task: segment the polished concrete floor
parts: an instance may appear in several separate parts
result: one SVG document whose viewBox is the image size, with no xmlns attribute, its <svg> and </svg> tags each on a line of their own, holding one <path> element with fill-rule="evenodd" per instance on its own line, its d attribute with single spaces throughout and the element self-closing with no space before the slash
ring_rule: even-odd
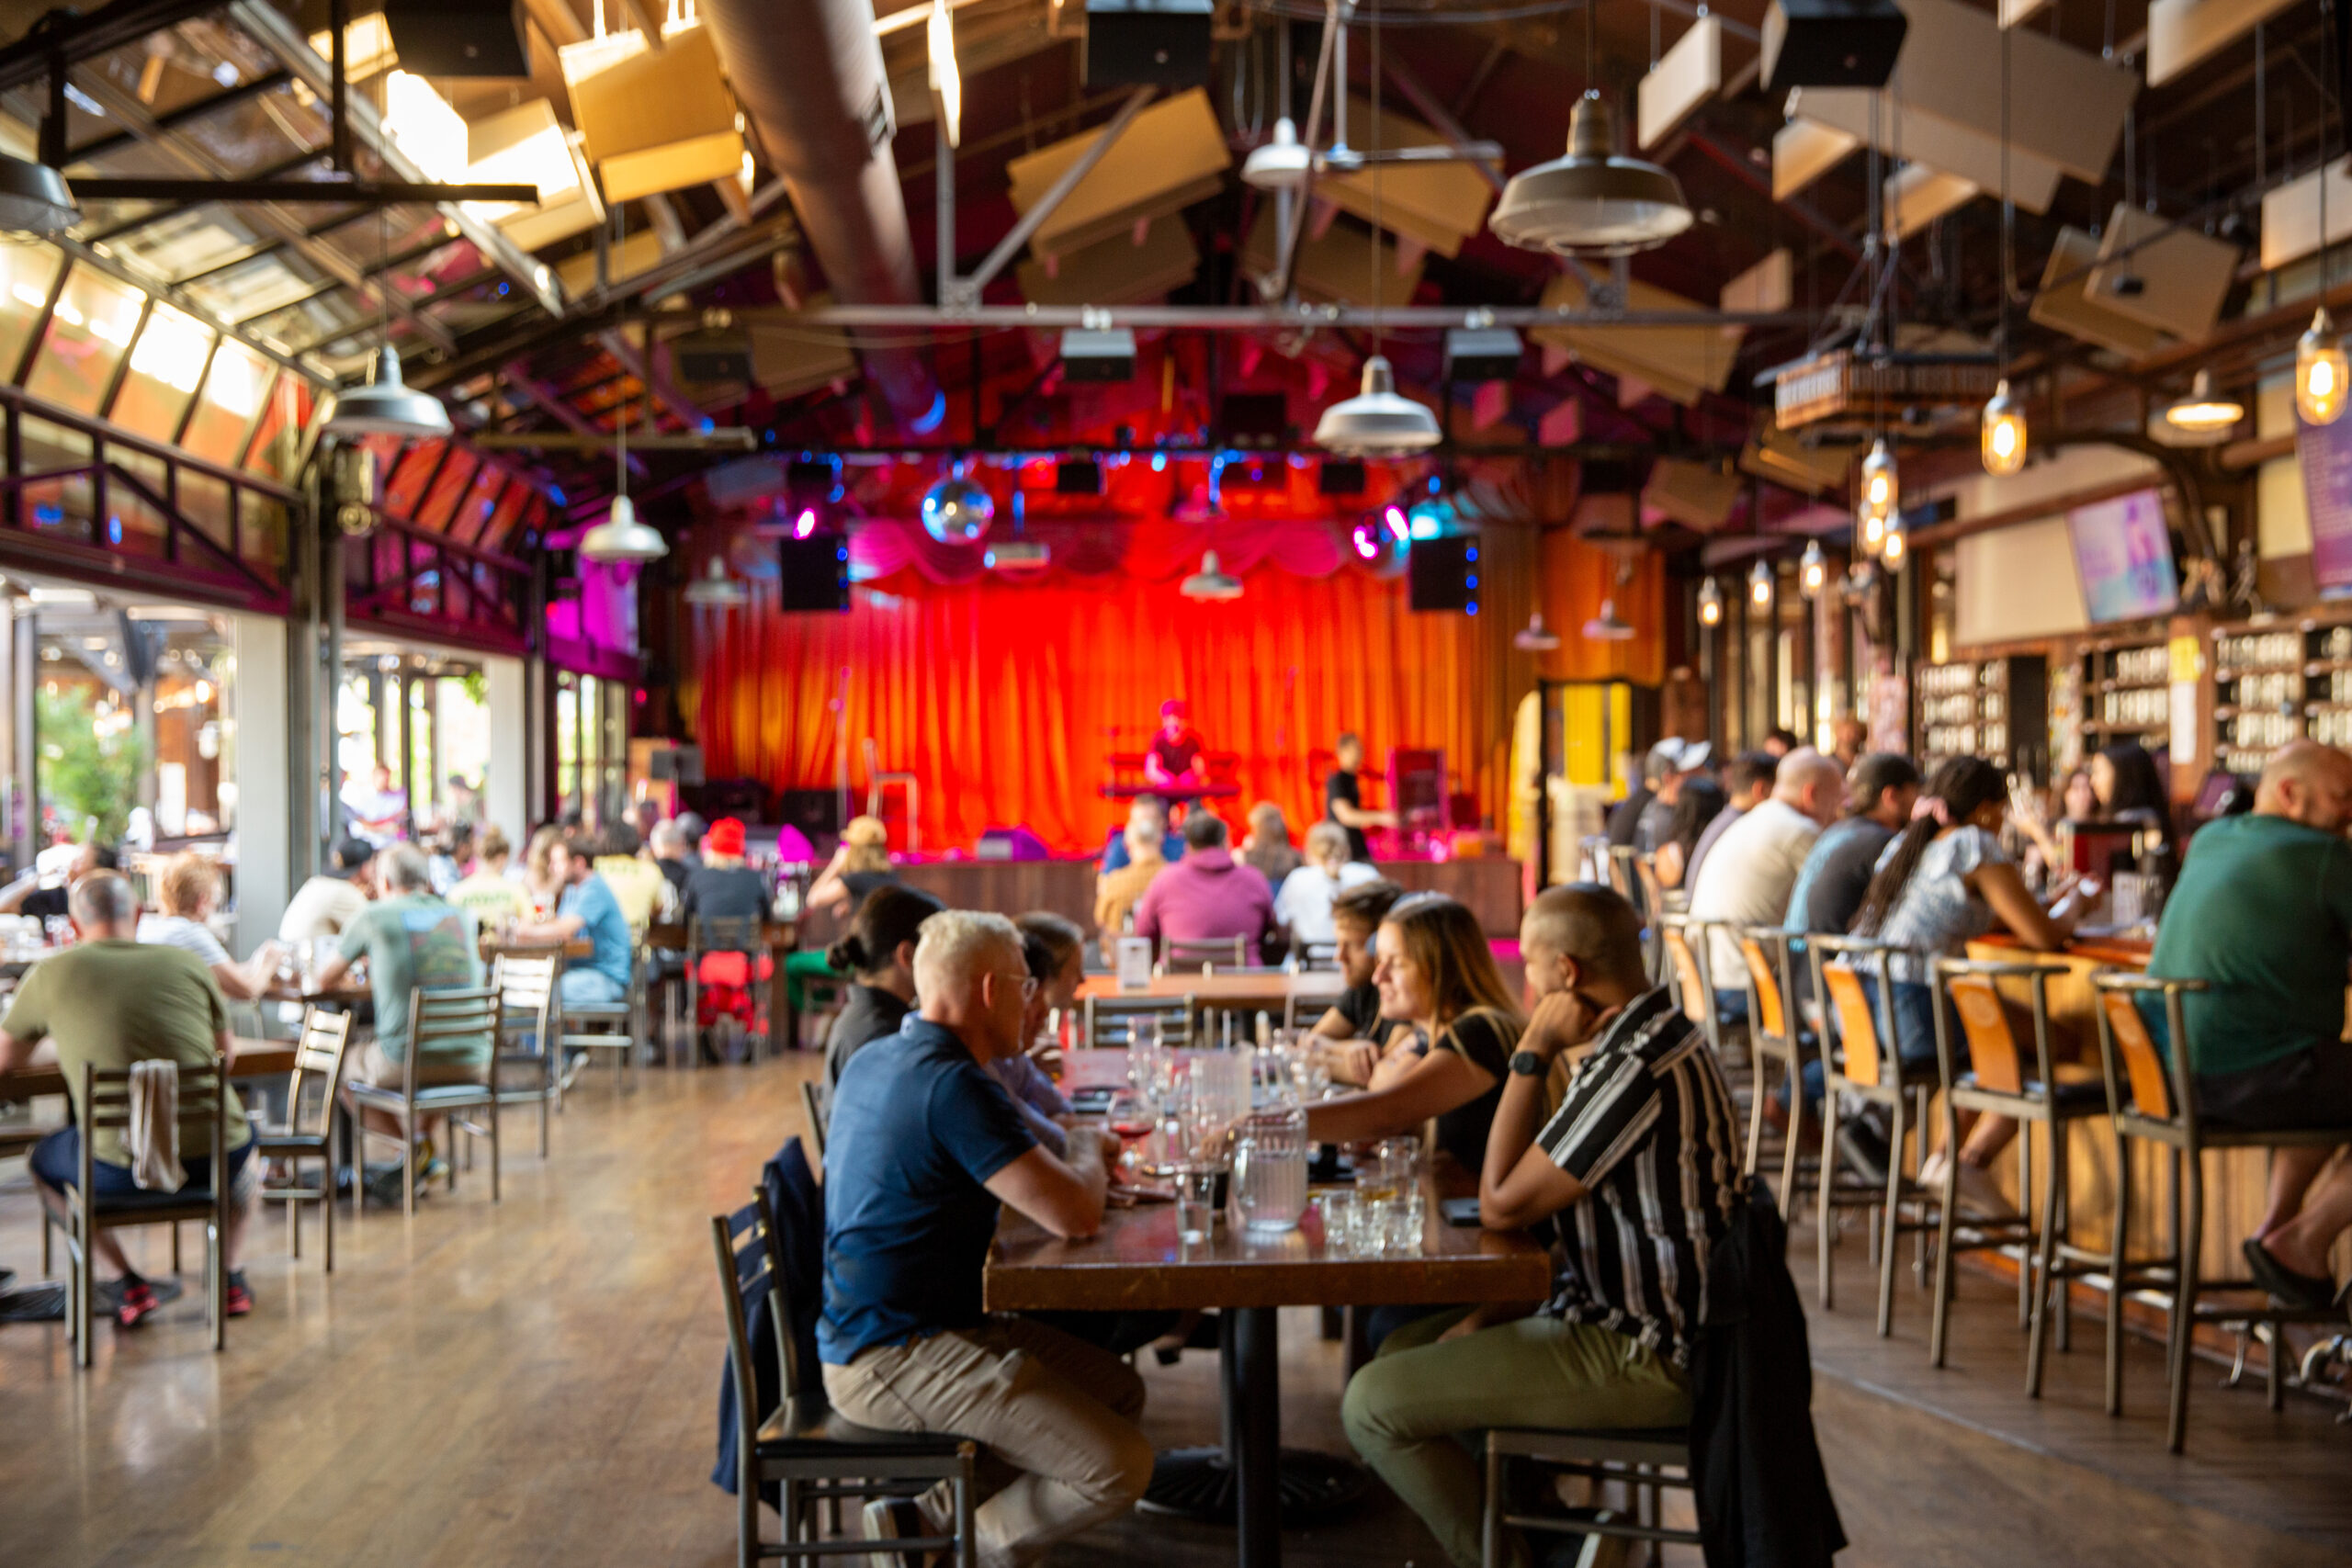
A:
<svg viewBox="0 0 2352 1568">
<path fill-rule="evenodd" d="M 601 1074 L 574 1097 L 542 1164 L 527 1125 L 515 1130 L 503 1204 L 491 1205 L 481 1171 L 405 1223 L 393 1213 L 344 1227 L 336 1273 L 287 1257 L 282 1220 L 258 1229 L 249 1270 L 259 1305 L 211 1355 L 194 1295 L 132 1335 L 100 1328 L 96 1368 L 75 1371 L 58 1326 L 0 1324 L 0 1563 L 70 1568 L 101 1564 L 720 1564 L 732 1562 L 732 1503 L 708 1483 L 724 1334 L 705 1218 L 740 1202 L 763 1159 L 800 1126 L 802 1059 L 696 1073 L 650 1072 L 626 1095 Z M 1871 1335 L 1856 1243 L 1840 1312 L 1814 1317 L 1816 1424 L 1852 1544 L 1846 1564 L 2341 1564 L 2352 1556 L 2352 1428 L 2333 1424 L 2335 1406 L 2300 1396 L 2273 1416 L 2256 1393 L 2199 1387 L 2188 1454 L 2162 1452 L 2158 1356 L 2134 1348 L 2129 1416 L 2118 1424 L 2098 1414 L 2097 1337 L 2086 1323 L 2039 1404 L 2024 1400 L 2012 1295 L 1995 1280 L 1966 1278 L 1951 1369 L 1926 1367 L 1924 1298 L 1907 1293 L 1892 1340 Z M 1437 1563 L 1432 1542 L 1402 1507 L 1380 1493 L 1352 1518 L 1286 1540 L 1294 1563 Z M 1283 1317 L 1286 1438 L 1337 1450 L 1338 1353 L 1299 1312 Z M 1065 1566 L 1230 1562 L 1230 1534 L 1136 1517 L 1058 1549 Z M 1148 1368 L 1150 1432 L 1163 1445 L 1206 1442 L 1216 1435 L 1214 1360 L 1195 1352 L 1174 1369 Z M 18 1162 L 0 1175 L 0 1264 L 37 1270 L 38 1225 Z"/>
</svg>

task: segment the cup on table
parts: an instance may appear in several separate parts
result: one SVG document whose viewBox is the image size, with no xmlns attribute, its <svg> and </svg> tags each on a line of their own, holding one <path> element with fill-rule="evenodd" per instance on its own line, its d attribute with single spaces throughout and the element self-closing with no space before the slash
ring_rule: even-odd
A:
<svg viewBox="0 0 2352 1568">
<path fill-rule="evenodd" d="M 1213 1165 L 1189 1161 L 1177 1167 L 1173 1174 L 1178 1236 L 1182 1244 L 1189 1246 L 1206 1244 L 1212 1237 L 1216 1205 L 1217 1170 Z"/>
<path fill-rule="evenodd" d="M 1352 1189 L 1336 1188 L 1320 1192 L 1318 1198 L 1327 1249 L 1343 1255 L 1352 1255 L 1361 1249 L 1362 1233 L 1362 1215 L 1365 1207 L 1358 1192 Z"/>
</svg>

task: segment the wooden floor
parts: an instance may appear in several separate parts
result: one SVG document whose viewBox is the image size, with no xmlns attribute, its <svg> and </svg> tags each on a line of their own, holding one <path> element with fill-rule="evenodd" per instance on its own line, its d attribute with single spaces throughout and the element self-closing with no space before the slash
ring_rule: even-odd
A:
<svg viewBox="0 0 2352 1568">
<path fill-rule="evenodd" d="M 60 1327 L 0 1324 L 0 1563 L 62 1568 L 103 1564 L 718 1564 L 732 1562 L 732 1505 L 707 1481 L 723 1335 L 704 1217 L 740 1201 L 763 1158 L 800 1124 L 797 1082 L 809 1062 L 680 1074 L 651 1071 L 625 1097 L 602 1075 L 573 1099 L 544 1166 L 518 1135 L 501 1206 L 477 1176 L 455 1199 L 436 1192 L 413 1223 L 373 1217 L 345 1243 L 333 1279 L 285 1256 L 282 1223 L 261 1227 L 248 1271 L 260 1303 L 212 1356 L 193 1296 L 131 1336 L 101 1329 L 95 1370 L 73 1370 Z M 1965 1280 L 1952 1370 L 1928 1371 L 1919 1299 L 1906 1293 L 1892 1342 L 1870 1335 L 1856 1245 L 1844 1311 L 1815 1316 L 1816 1421 L 1853 1547 L 1846 1564 L 2342 1564 L 2352 1551 L 2352 1433 L 2313 1399 L 2272 1417 L 2255 1393 L 2199 1390 L 2188 1456 L 2162 1453 L 2154 1352 L 2134 1351 L 2132 1416 L 2118 1426 L 2097 1413 L 2097 1340 L 2086 1331 L 2039 1406 L 2023 1400 L 2012 1297 L 1981 1277 Z M 1229 1562 L 1230 1535 L 1136 1516 L 1058 1549 L 1064 1568 Z M 1436 1564 L 1432 1541 L 1382 1493 L 1352 1519 L 1288 1540 L 1292 1562 Z M 1339 1450 L 1337 1358 L 1304 1314 L 1285 1314 L 1284 1409 L 1289 1441 Z M 1216 1430 L 1214 1361 L 1196 1352 L 1176 1369 L 1149 1368 L 1151 1434 L 1163 1445 L 1211 1441 Z M 33 1203 L 15 1163 L 0 1190 L 0 1260 L 32 1274 L 38 1257 Z"/>
</svg>

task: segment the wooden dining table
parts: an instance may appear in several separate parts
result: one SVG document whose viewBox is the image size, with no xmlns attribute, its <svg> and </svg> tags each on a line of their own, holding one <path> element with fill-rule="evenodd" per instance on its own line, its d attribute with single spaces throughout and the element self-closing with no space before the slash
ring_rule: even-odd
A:
<svg viewBox="0 0 2352 1568">
<path fill-rule="evenodd" d="M 1202 1494 L 1228 1497 L 1241 1568 L 1279 1568 L 1284 1476 L 1308 1496 L 1362 1485 L 1362 1473 L 1350 1461 L 1280 1450 L 1279 1307 L 1532 1302 L 1551 1291 L 1549 1255 L 1527 1235 L 1447 1225 L 1438 1207 L 1436 1190 L 1424 1183 L 1424 1239 L 1418 1256 L 1346 1252 L 1327 1243 L 1317 1205 L 1313 1202 L 1297 1230 L 1268 1234 L 1234 1229 L 1220 1216 L 1212 1240 L 1193 1246 L 1181 1242 L 1172 1203 L 1110 1210 L 1097 1235 L 1064 1241 L 1008 1209 L 984 1274 L 984 1303 L 992 1311 L 1219 1311 L 1225 1446 L 1212 1450 L 1161 1454 L 1145 1506 L 1206 1514 Z"/>
<path fill-rule="evenodd" d="M 1155 976 L 1142 987 L 1122 987 L 1114 975 L 1089 975 L 1076 992 L 1080 1000 L 1091 997 L 1109 999 L 1194 998 L 1204 1007 L 1240 1011 L 1257 1010 L 1278 1013 L 1290 1002 L 1331 1001 L 1347 989 L 1344 976 L 1335 970 L 1231 974 L 1176 973 Z"/>
<path fill-rule="evenodd" d="M 0 1101 L 19 1101 L 40 1096 L 68 1093 L 67 1077 L 57 1062 L 53 1043 L 45 1041 L 36 1048 L 31 1061 L 18 1068 L 0 1072 Z M 232 1079 L 261 1078 L 290 1073 L 295 1064 L 296 1043 L 239 1036 L 234 1039 L 235 1052 L 229 1069 Z"/>
</svg>

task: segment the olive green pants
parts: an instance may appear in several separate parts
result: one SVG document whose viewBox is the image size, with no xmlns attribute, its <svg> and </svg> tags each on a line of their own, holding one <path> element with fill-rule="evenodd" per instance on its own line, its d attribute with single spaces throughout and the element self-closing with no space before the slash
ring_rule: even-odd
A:
<svg viewBox="0 0 2352 1568">
<path fill-rule="evenodd" d="M 1683 1374 L 1663 1357 L 1612 1330 L 1535 1315 L 1439 1344 L 1438 1338 L 1470 1309 L 1416 1321 L 1396 1331 L 1350 1383 L 1341 1409 L 1344 1427 L 1360 1455 L 1425 1522 L 1456 1568 L 1478 1568 L 1481 1556 L 1482 1462 L 1460 1438 L 1495 1427 L 1645 1428 L 1680 1426 L 1689 1419 L 1690 1404 Z M 1524 1547 L 1514 1535 L 1510 1543 L 1511 1568 L 1525 1562 Z"/>
</svg>

